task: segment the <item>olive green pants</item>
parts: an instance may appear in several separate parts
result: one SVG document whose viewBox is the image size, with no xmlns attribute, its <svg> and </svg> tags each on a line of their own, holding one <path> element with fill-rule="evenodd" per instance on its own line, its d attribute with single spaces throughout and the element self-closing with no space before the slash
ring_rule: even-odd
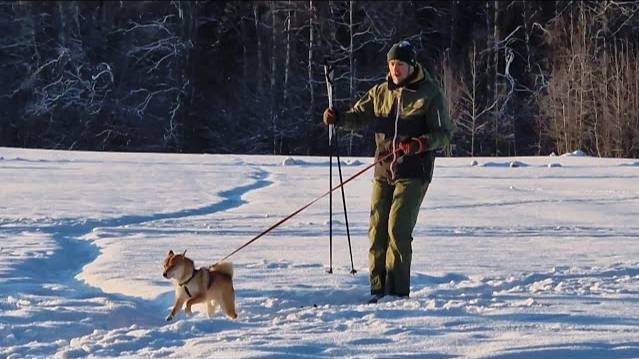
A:
<svg viewBox="0 0 639 359">
<path fill-rule="evenodd" d="M 412 233 L 417 220 L 419 209 L 426 193 L 429 183 L 421 179 L 399 179 L 392 185 L 380 180 L 373 180 L 369 234 L 369 277 L 371 289 L 371 294 L 385 294 L 386 290 L 392 295 L 407 296 L 410 291 L 410 270 L 412 255 Z"/>
</svg>

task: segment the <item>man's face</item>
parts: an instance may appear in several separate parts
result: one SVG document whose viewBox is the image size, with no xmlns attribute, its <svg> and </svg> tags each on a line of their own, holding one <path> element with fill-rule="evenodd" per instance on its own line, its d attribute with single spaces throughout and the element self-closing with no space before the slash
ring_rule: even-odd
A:
<svg viewBox="0 0 639 359">
<path fill-rule="evenodd" d="M 400 60 L 393 59 L 388 62 L 388 66 L 391 77 L 393 81 L 396 85 L 399 84 L 407 78 L 410 74 L 411 66 L 407 63 Z"/>
</svg>

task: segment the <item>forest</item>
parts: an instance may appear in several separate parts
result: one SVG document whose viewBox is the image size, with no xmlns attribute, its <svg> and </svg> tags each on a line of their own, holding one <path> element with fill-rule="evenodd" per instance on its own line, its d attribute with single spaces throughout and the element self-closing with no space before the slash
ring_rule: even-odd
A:
<svg viewBox="0 0 639 359">
<path fill-rule="evenodd" d="M 440 85 L 457 128 L 452 142 L 441 154 L 447 156 L 511 156 L 559 154 L 579 150 L 597 157 L 639 157 L 639 1 L 218 1 L 0 1 L 0 146 L 73 150 L 149 152 L 327 155 L 328 151 L 327 129 L 320 122 L 328 101 L 323 66 L 329 62 L 335 69 L 334 103 L 338 111 L 345 111 L 372 86 L 384 80 L 387 74 L 386 53 L 393 43 L 407 39 L 417 48 L 418 60 Z M 371 156 L 374 144 L 371 128 L 356 131 L 338 129 L 339 152 L 344 155 Z"/>
</svg>

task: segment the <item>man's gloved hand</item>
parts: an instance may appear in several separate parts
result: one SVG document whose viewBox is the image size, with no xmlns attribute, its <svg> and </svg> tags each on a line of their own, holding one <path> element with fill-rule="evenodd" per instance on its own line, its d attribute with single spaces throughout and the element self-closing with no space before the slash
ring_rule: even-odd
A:
<svg viewBox="0 0 639 359">
<path fill-rule="evenodd" d="M 421 153 L 425 151 L 427 147 L 429 140 L 428 136 L 424 135 L 424 136 L 408 138 L 405 139 L 399 143 L 398 148 L 400 150 L 406 155 L 412 155 Z"/>
<path fill-rule="evenodd" d="M 326 126 L 337 123 L 338 118 L 338 114 L 337 112 L 334 108 L 330 107 L 324 111 L 323 116 L 323 121 Z"/>
</svg>

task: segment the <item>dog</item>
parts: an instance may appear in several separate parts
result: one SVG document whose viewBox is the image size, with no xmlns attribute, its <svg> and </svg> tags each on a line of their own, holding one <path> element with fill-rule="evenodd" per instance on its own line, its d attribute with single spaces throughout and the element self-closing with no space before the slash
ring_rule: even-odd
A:
<svg viewBox="0 0 639 359">
<path fill-rule="evenodd" d="M 229 262 L 221 262 L 208 268 L 204 267 L 196 269 L 193 260 L 185 256 L 186 250 L 181 254 L 176 254 L 170 249 L 163 262 L 163 277 L 172 280 L 175 285 L 175 302 L 170 314 L 164 319 L 171 322 L 185 303 L 185 312 L 188 317 L 192 315 L 191 308 L 193 304 L 205 303 L 208 317 L 213 317 L 217 306 L 221 307 L 225 314 L 232 319 L 237 319 L 237 314 L 235 308 L 235 293 L 232 280 L 233 274 L 233 265 Z"/>
</svg>

